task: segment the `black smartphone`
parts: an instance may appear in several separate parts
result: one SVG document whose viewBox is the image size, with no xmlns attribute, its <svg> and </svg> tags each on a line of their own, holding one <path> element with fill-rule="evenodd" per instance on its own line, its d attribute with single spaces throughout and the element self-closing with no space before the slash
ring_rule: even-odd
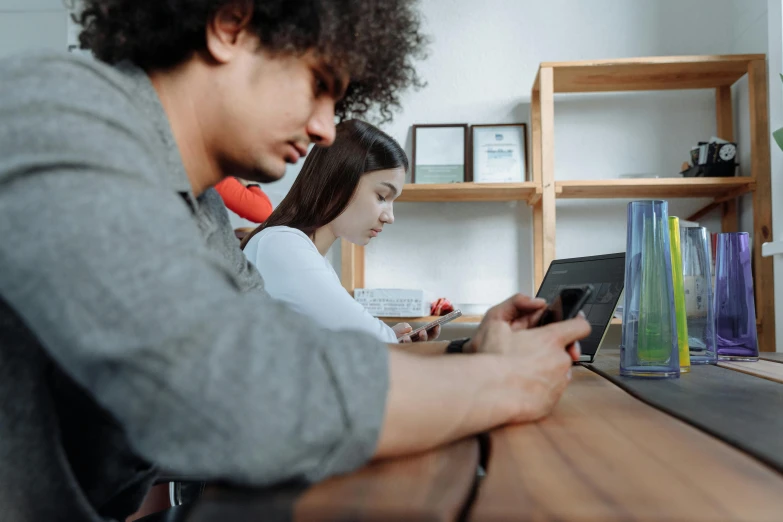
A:
<svg viewBox="0 0 783 522">
<path fill-rule="evenodd" d="M 540 326 L 576 317 L 589 298 L 593 291 L 592 285 L 579 285 L 566 287 L 560 290 L 559 294 L 549 303 L 538 324 Z"/>
</svg>

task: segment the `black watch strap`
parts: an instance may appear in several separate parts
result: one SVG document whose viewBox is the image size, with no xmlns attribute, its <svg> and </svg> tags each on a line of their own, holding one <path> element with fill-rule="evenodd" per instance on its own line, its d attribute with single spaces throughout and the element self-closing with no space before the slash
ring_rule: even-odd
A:
<svg viewBox="0 0 783 522">
<path fill-rule="evenodd" d="M 464 353 L 463 350 L 464 345 L 472 338 L 469 337 L 453 340 L 448 344 L 445 353 L 450 354 L 458 353 L 459 354 Z"/>
</svg>

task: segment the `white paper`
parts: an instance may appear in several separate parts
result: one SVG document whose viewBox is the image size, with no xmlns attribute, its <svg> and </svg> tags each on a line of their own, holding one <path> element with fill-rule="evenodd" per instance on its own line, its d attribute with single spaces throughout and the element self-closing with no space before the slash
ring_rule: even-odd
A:
<svg viewBox="0 0 783 522">
<path fill-rule="evenodd" d="M 465 153 L 464 149 L 465 139 L 465 127 L 437 127 L 433 128 L 421 127 L 416 129 L 416 156 L 414 160 L 416 165 L 465 165 Z"/>
<path fill-rule="evenodd" d="M 524 181 L 525 173 L 524 140 L 523 127 L 500 127 L 474 128 L 474 181 L 487 183 L 520 182 Z"/>
</svg>

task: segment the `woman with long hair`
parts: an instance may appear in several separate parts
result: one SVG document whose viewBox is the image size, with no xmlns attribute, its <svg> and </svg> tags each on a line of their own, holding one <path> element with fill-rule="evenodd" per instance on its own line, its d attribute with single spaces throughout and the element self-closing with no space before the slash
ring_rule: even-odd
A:
<svg viewBox="0 0 783 522">
<path fill-rule="evenodd" d="M 329 147 L 315 146 L 308 156 L 302 169 L 286 197 L 266 221 L 243 240 L 242 246 L 246 255 L 264 277 L 266 291 L 273 297 L 288 303 L 291 307 L 331 330 L 359 330 L 371 333 L 383 341 L 394 342 L 411 328 L 407 323 L 401 323 L 392 328 L 373 316 L 347 293 L 325 255 L 333 244 L 341 238 L 364 247 L 386 227 L 394 222 L 393 202 L 402 193 L 408 161 L 404 151 L 394 139 L 370 124 L 357 120 L 347 120 L 337 125 L 335 142 Z M 423 332 L 414 341 L 427 341 L 428 334 Z M 437 337 L 438 329 L 428 333 L 430 338 Z"/>
</svg>

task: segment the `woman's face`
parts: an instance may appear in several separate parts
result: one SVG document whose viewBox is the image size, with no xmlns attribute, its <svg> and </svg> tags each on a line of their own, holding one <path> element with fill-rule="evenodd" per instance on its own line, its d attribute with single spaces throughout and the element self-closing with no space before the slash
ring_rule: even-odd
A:
<svg viewBox="0 0 783 522">
<path fill-rule="evenodd" d="M 355 192 L 351 200 L 343 213 L 330 223 L 330 227 L 336 237 L 345 239 L 357 245 L 363 246 L 368 244 L 372 238 L 378 236 L 386 224 L 394 223 L 393 202 L 402 192 L 405 179 L 405 169 L 399 168 L 375 171 L 365 174 L 361 177 Z"/>
</svg>

